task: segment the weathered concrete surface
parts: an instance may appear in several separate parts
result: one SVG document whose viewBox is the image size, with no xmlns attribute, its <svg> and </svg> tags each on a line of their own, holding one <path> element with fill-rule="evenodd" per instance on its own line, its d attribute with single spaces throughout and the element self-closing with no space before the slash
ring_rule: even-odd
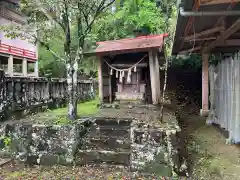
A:
<svg viewBox="0 0 240 180">
<path fill-rule="evenodd" d="M 0 131 L 0 146 L 2 153 L 11 151 L 12 155 L 17 159 L 28 164 L 64 164 L 62 165 L 71 164 L 83 164 L 100 163 L 104 162 L 118 164 L 129 165 L 130 149 L 131 148 L 130 143 L 129 136 L 130 122 L 126 120 L 120 120 L 116 123 L 111 120 L 93 119 L 81 119 L 73 124 L 61 126 L 53 125 L 55 126 L 23 124 L 6 124 L 1 126 Z M 117 124 L 119 127 L 112 128 Z"/>
<path fill-rule="evenodd" d="M 2 147 L 2 151 L 11 152 L 12 156 L 16 159 L 27 164 L 43 164 L 47 165 L 52 164 L 72 164 L 74 160 L 76 154 L 78 150 L 83 144 L 84 137 L 89 129 L 93 126 L 93 120 L 86 119 L 72 125 L 58 126 L 33 125 L 29 124 L 19 124 L 5 125 L 1 127 L 0 132 L 0 138 L 1 136 L 0 145 Z M 9 139 L 8 143 L 5 142 Z"/>
</svg>

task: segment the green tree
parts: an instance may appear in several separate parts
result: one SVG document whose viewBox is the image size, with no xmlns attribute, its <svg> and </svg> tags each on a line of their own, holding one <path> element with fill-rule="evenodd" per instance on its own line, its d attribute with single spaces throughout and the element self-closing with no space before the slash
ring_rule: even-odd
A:
<svg viewBox="0 0 240 180">
<path fill-rule="evenodd" d="M 4 27 L 2 29 L 9 32 L 9 36 L 13 38 L 18 37 L 23 37 L 34 40 L 34 42 L 47 49 L 56 59 L 56 61 L 60 61 L 64 63 L 66 68 L 69 100 L 68 107 L 68 118 L 72 120 L 76 119 L 77 115 L 77 79 L 78 65 L 83 59 L 83 51 L 86 38 L 91 30 L 94 23 L 97 17 L 111 5 L 115 1 L 103 0 L 23 0 L 21 3 L 22 10 L 29 15 L 28 26 L 24 27 L 20 26 Z M 33 31 L 29 33 L 29 27 L 35 27 L 36 33 Z M 74 39 L 76 43 L 73 45 Z M 55 47 L 56 44 L 60 44 Z M 54 50 L 56 47 L 57 51 Z M 45 63 L 47 63 L 46 59 Z"/>
<path fill-rule="evenodd" d="M 102 15 L 94 26 L 93 31 L 96 35 L 98 40 L 116 39 L 130 37 L 134 37 L 140 33 L 140 35 L 162 33 L 164 32 L 165 24 L 163 16 L 161 16 L 162 10 L 156 7 L 156 3 L 151 1 L 138 0 L 138 1 L 125 0 L 123 6 L 119 7 L 116 12 L 109 11 Z"/>
</svg>

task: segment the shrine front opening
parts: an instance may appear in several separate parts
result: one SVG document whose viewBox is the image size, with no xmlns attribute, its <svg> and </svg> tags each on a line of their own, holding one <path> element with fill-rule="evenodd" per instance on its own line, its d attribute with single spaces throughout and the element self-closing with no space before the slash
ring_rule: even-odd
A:
<svg viewBox="0 0 240 180">
<path fill-rule="evenodd" d="M 98 43 L 99 45 L 96 50 L 97 55 L 99 60 L 98 67 L 99 95 L 99 97 L 102 102 L 108 102 L 112 103 L 113 101 L 128 102 L 132 102 L 152 104 L 160 104 L 161 100 L 160 75 L 160 68 L 161 60 L 164 60 L 163 44 L 163 40 L 166 35 L 158 35 L 154 36 L 146 36 L 134 38 L 108 41 Z"/>
</svg>

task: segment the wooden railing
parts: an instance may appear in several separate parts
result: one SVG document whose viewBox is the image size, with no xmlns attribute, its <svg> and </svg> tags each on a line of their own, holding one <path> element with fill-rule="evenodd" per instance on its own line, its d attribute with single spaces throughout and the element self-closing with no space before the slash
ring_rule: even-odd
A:
<svg viewBox="0 0 240 180">
<path fill-rule="evenodd" d="M 21 48 L 16 47 L 9 45 L 1 43 L 0 44 L 0 53 L 4 53 L 18 56 L 27 58 L 32 60 L 36 60 L 37 59 L 36 54 L 36 52 L 28 50 Z"/>
</svg>

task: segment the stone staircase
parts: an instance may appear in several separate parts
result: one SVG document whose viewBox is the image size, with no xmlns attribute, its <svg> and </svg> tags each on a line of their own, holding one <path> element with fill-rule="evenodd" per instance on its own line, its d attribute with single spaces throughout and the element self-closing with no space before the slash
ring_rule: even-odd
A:
<svg viewBox="0 0 240 180">
<path fill-rule="evenodd" d="M 106 113 L 98 117 L 92 117 L 90 125 L 87 118 L 79 120 L 80 124 L 75 124 L 59 126 L 34 125 L 30 124 L 17 124 L 4 126 L 0 127 L 0 136 L 11 138 L 12 143 L 11 147 L 15 157 L 25 163 L 48 165 L 60 164 L 63 165 L 94 165 L 100 165 L 104 164 L 111 165 L 121 165 L 137 171 L 155 173 L 162 176 L 170 177 L 174 171 L 178 171 L 179 167 L 179 155 L 177 151 L 178 147 L 177 132 L 180 130 L 175 126 L 170 126 L 171 116 L 168 118 L 169 123 L 156 126 L 145 119 L 145 113 L 148 113 L 154 117 L 158 108 L 155 106 L 148 106 L 148 111 L 142 114 L 144 108 L 145 109 L 146 105 L 119 104 L 119 109 L 109 107 L 101 109 Z M 88 126 L 87 130 L 83 129 Z M 117 112 L 118 116 L 114 116 Z"/>
<path fill-rule="evenodd" d="M 131 125 L 131 121 L 124 119 L 119 119 L 117 120 L 109 118 L 97 118 L 95 122 L 95 128 L 92 129 L 84 140 L 85 142 L 81 149 L 77 155 L 78 159 L 76 164 L 94 164 L 105 163 L 115 165 L 119 165 L 130 166 L 131 146 L 130 133 Z"/>
</svg>

